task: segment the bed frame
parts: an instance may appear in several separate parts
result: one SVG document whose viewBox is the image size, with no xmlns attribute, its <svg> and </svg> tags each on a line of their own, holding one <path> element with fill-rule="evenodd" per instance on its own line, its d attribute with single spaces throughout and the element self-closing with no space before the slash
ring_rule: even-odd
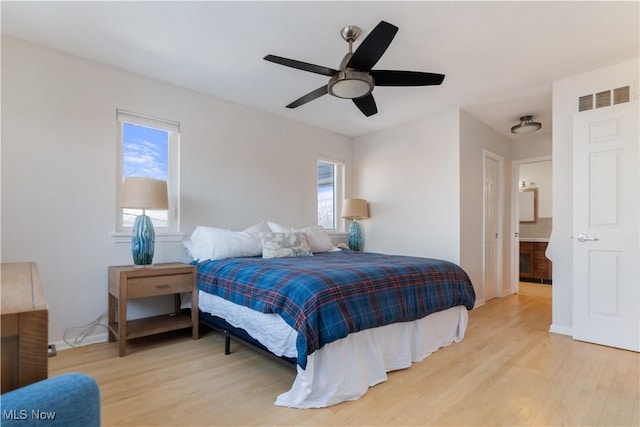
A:
<svg viewBox="0 0 640 427">
<path fill-rule="evenodd" d="M 286 365 L 295 369 L 297 363 L 296 359 L 284 356 L 278 356 L 272 353 L 258 341 L 253 338 L 243 329 L 234 327 L 225 320 L 219 317 L 203 312 L 199 310 L 199 315 L 200 323 L 224 335 L 225 339 L 225 355 L 231 354 L 231 338 L 259 352 L 269 356 Z"/>
</svg>

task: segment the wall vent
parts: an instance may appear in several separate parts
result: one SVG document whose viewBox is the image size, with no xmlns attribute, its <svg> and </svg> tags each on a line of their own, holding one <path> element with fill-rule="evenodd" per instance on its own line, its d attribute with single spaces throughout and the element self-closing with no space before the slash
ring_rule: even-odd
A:
<svg viewBox="0 0 640 427">
<path fill-rule="evenodd" d="M 593 109 L 593 95 L 591 94 L 579 97 L 579 109 L 578 111 L 580 112 Z"/>
<path fill-rule="evenodd" d="M 609 90 L 603 91 L 598 93 L 581 96 L 578 99 L 578 111 L 580 112 L 590 110 L 594 108 L 600 108 L 623 103 L 629 102 L 631 97 L 630 90 L 630 85 Z M 595 99 L 595 107 L 594 104 L 594 97 Z"/>
<path fill-rule="evenodd" d="M 595 94 L 596 100 L 596 108 L 600 108 L 610 106 L 611 104 L 611 91 L 609 90 L 607 91 L 600 92 Z"/>
<path fill-rule="evenodd" d="M 613 90 L 613 104 L 617 104 L 629 102 L 630 100 L 630 86 L 627 86 L 623 87 L 617 88 Z"/>
</svg>

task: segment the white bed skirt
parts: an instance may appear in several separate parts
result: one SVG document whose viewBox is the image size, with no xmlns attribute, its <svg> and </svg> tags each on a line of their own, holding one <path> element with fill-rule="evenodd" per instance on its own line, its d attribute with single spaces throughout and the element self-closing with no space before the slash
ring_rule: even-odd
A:
<svg viewBox="0 0 640 427">
<path fill-rule="evenodd" d="M 461 340 L 464 336 L 468 322 L 468 311 L 463 305 L 435 313 L 416 321 L 392 324 L 351 334 L 347 337 L 326 345 L 308 356 L 306 370 L 297 367 L 297 375 L 290 390 L 278 396 L 274 405 L 298 408 L 313 408 L 326 407 L 345 401 L 355 400 L 363 396 L 369 388 L 387 379 L 386 372 L 410 367 L 413 362 L 419 362 L 440 348 Z M 261 313 L 200 291 L 199 296 L 199 309 L 225 319 L 232 325 L 243 329 L 277 355 L 296 357 L 295 342 L 298 334 L 277 315 Z"/>
</svg>

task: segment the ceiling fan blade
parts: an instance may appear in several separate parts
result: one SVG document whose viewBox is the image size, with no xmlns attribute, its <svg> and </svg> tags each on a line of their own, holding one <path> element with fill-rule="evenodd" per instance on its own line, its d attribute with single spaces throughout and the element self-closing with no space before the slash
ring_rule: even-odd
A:
<svg viewBox="0 0 640 427">
<path fill-rule="evenodd" d="M 314 100 L 328 93 L 328 87 L 329 86 L 325 85 L 305 95 L 286 106 L 288 108 L 295 108 Z"/>
<path fill-rule="evenodd" d="M 364 115 L 368 117 L 377 113 L 378 112 L 376 104 L 373 96 L 374 95 L 370 94 L 361 98 L 353 99 L 352 100 L 354 103 L 360 110 Z"/>
<path fill-rule="evenodd" d="M 374 80 L 375 86 L 414 86 L 439 85 L 443 82 L 445 75 L 441 74 L 410 71 L 386 70 L 372 70 L 370 73 Z"/>
<path fill-rule="evenodd" d="M 346 66 L 352 68 L 363 71 L 370 71 L 382 56 L 392 41 L 399 28 L 382 20 L 362 42 L 353 54 Z"/>
<path fill-rule="evenodd" d="M 286 58 L 273 55 L 267 55 L 262 59 L 282 65 L 301 70 L 315 73 L 327 76 L 332 76 L 338 72 L 338 71 L 330 68 L 316 65 L 304 62 Z"/>
</svg>

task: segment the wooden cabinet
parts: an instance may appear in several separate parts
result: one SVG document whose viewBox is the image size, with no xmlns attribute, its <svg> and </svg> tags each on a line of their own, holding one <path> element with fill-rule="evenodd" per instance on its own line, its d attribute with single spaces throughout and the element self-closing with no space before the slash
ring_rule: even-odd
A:
<svg viewBox="0 0 640 427">
<path fill-rule="evenodd" d="M 170 263 L 168 264 L 158 264 L 142 268 L 130 266 L 110 266 L 108 271 L 109 305 L 108 315 L 109 319 L 109 342 L 119 340 L 119 356 L 123 357 L 126 353 L 126 340 L 135 338 L 184 328 L 191 327 L 193 339 L 198 339 L 198 292 L 195 266 L 181 263 Z M 175 301 L 175 312 L 165 315 L 133 320 L 127 320 L 127 304 L 129 299 L 145 298 L 161 295 L 174 295 Z M 192 292 L 192 298 L 191 318 L 180 313 L 180 296 L 181 292 Z"/>
<path fill-rule="evenodd" d="M 1 392 L 3 393 L 48 378 L 48 310 L 36 263 L 30 262 L 23 263 L 1 263 L 1 279 L 0 283 L 1 291 Z"/>
<path fill-rule="evenodd" d="M 552 270 L 551 261 L 544 255 L 547 247 L 547 242 L 532 242 L 520 241 L 520 280 L 525 281 L 530 281 L 550 284 L 552 277 Z"/>
</svg>

